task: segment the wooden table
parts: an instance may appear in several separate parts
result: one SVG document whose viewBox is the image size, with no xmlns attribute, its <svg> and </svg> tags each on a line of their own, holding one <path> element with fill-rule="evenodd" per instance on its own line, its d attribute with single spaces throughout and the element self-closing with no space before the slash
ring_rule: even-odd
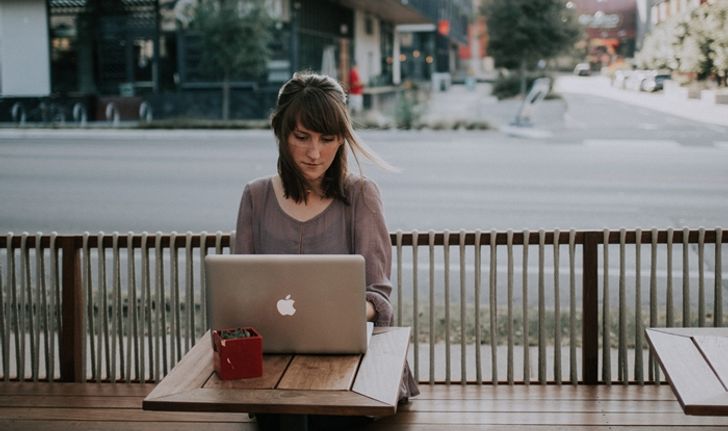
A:
<svg viewBox="0 0 728 431">
<path fill-rule="evenodd" d="M 388 416 L 397 412 L 398 393 L 409 343 L 410 329 L 397 327 L 375 328 L 366 355 L 265 355 L 263 364 L 264 374 L 259 378 L 223 381 L 219 379 L 213 369 L 210 335 L 209 330 L 143 401 L 143 410 L 161 410 L 209 412 L 246 412 L 307 415 Z"/>
<path fill-rule="evenodd" d="M 669 382 L 685 413 L 691 415 L 728 415 L 728 328 L 650 328 L 645 330 L 650 344 Z"/>
</svg>

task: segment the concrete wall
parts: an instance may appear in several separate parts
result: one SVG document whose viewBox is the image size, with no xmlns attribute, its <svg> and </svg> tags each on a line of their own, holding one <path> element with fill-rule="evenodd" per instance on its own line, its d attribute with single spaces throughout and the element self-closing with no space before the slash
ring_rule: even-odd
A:
<svg viewBox="0 0 728 431">
<path fill-rule="evenodd" d="M 380 20 L 376 16 L 368 14 L 360 10 L 356 10 L 354 20 L 354 58 L 357 64 L 362 82 L 368 84 L 370 77 L 381 75 L 381 41 Z M 367 15 L 371 21 L 371 34 L 367 34 L 366 29 L 366 25 Z"/>
<path fill-rule="evenodd" d="M 50 73 L 49 42 L 46 5 L 46 0 L 0 0 L 0 95 L 5 97 L 20 96 L 46 96 L 50 94 Z"/>
</svg>

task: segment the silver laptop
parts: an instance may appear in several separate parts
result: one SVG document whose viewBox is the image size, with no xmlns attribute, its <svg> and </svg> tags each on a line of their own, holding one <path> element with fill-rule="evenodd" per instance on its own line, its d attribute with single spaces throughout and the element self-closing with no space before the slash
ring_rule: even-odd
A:
<svg viewBox="0 0 728 431">
<path fill-rule="evenodd" d="M 344 354 L 365 353 L 371 328 L 366 322 L 365 289 L 365 261 L 361 255 L 211 255 L 205 257 L 207 289 L 208 328 L 220 329 L 252 325 L 263 336 L 263 349 L 265 353 L 307 353 Z"/>
</svg>

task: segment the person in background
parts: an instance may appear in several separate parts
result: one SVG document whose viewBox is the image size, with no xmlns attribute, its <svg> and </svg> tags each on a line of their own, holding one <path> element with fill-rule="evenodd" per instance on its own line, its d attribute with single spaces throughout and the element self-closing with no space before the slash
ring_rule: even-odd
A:
<svg viewBox="0 0 728 431">
<path fill-rule="evenodd" d="M 384 217 L 379 189 L 373 181 L 363 176 L 349 173 L 347 157 L 352 154 L 358 163 L 360 155 L 386 169 L 392 168 L 363 144 L 355 134 L 346 104 L 346 95 L 340 84 L 331 77 L 310 73 L 296 73 L 280 90 L 271 123 L 278 147 L 277 175 L 252 180 L 244 188 L 238 214 L 234 254 L 359 254 L 365 258 L 366 298 L 366 316 L 377 326 L 390 326 L 393 321 L 390 274 L 391 270 L 391 241 Z M 401 402 L 420 393 L 407 365 L 401 378 L 399 398 Z M 310 420 L 319 422 L 311 425 L 315 429 L 349 429 L 355 424 L 337 421 L 336 417 L 314 417 Z M 275 427 L 279 418 L 272 415 L 255 415 L 263 428 Z"/>
<path fill-rule="evenodd" d="M 353 63 L 349 73 L 349 108 L 351 113 L 355 114 L 363 112 L 363 96 L 364 84 L 362 83 L 356 63 Z"/>
</svg>

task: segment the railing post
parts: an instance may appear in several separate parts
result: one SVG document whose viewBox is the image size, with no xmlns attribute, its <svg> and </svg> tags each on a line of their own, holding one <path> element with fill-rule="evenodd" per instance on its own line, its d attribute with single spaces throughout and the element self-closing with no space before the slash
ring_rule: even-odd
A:
<svg viewBox="0 0 728 431">
<path fill-rule="evenodd" d="M 76 243 L 75 237 L 70 236 L 57 239 L 62 253 L 62 324 L 60 332 L 59 354 L 61 382 L 83 382 L 85 376 L 82 375 L 83 365 L 83 323 L 84 303 L 81 274 L 80 248 Z"/>
<path fill-rule="evenodd" d="M 598 348 L 599 332 L 598 309 L 598 245 L 600 233 L 596 232 L 585 232 L 583 240 L 583 281 L 582 304 L 582 379 L 584 384 L 594 385 L 598 383 L 598 362 L 599 352 Z"/>
</svg>

